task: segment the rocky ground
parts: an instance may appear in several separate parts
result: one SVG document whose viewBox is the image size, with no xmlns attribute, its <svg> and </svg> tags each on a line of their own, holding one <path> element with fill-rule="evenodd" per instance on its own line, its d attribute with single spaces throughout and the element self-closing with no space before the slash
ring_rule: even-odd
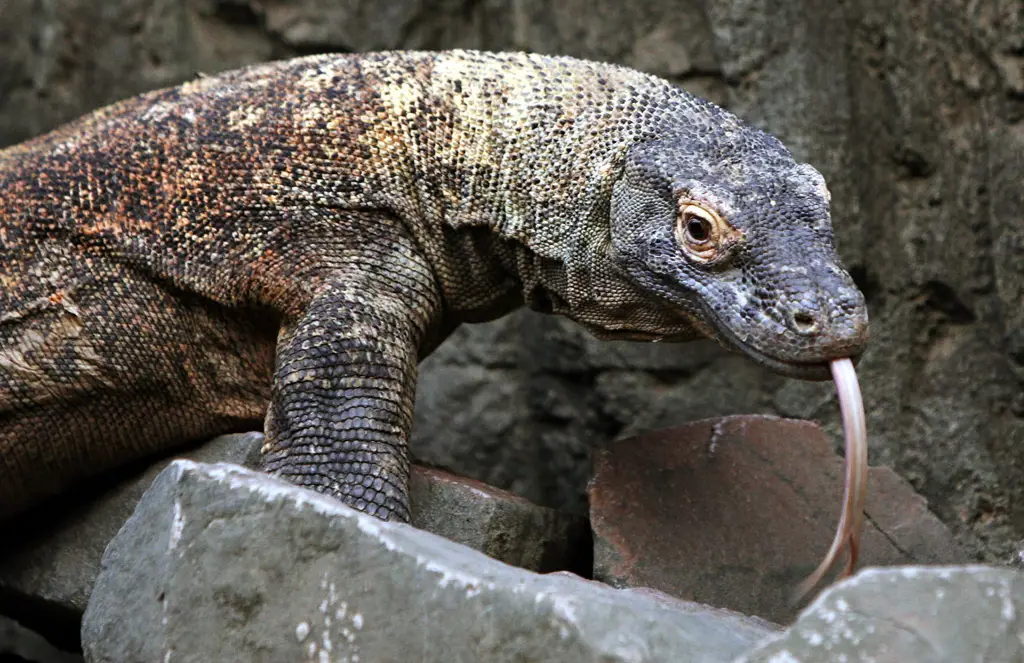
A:
<svg viewBox="0 0 1024 663">
<path fill-rule="evenodd" d="M 808 422 L 761 416 L 735 416 L 701 421 L 616 442 L 597 451 L 588 518 L 532 504 L 521 497 L 436 468 L 416 466 L 412 480 L 413 526 L 381 523 L 322 496 L 245 468 L 254 466 L 263 436 L 256 433 L 220 437 L 173 460 L 166 459 L 45 505 L 0 529 L 0 650 L 0 661 L 124 663 L 135 661 L 522 661 L 687 662 L 852 660 L 1017 661 L 1024 653 L 1024 573 L 974 565 L 950 532 L 906 482 L 886 468 L 871 468 L 861 573 L 825 591 L 804 609 L 792 603 L 792 590 L 816 565 L 831 540 L 842 492 L 842 459 L 834 455 L 822 429 Z"/>
<path fill-rule="evenodd" d="M 325 530 L 322 540 L 298 541 L 270 527 L 249 539 L 288 553 L 309 546 L 338 577 L 354 568 L 336 560 L 340 550 L 382 555 L 403 570 L 403 593 L 381 581 L 400 633 L 421 634 L 440 607 L 478 599 L 475 613 L 459 612 L 465 641 L 409 640 L 467 653 L 536 645 L 515 628 L 540 629 L 553 653 L 563 625 L 581 660 L 681 660 L 681 642 L 694 653 L 689 660 L 727 660 L 773 629 L 717 610 L 723 607 L 772 620 L 789 630 L 746 660 L 828 660 L 821 648 L 890 646 L 896 660 L 973 660 L 952 639 L 986 660 L 1017 660 L 1019 585 L 1015 572 L 978 569 L 864 573 L 808 607 L 798 621 L 783 596 L 823 554 L 838 514 L 838 458 L 825 452 L 841 444 L 838 411 L 830 386 L 785 380 L 704 342 L 680 347 L 597 342 L 566 321 L 521 312 L 494 323 L 464 327 L 422 365 L 413 444 L 417 457 L 551 508 L 545 511 L 499 491 L 428 470 L 417 474 L 420 526 L 528 570 L 516 571 L 400 527 L 367 534 L 350 513 L 329 519 L 291 490 L 244 491 L 267 480 L 218 477 L 199 466 L 168 470 L 144 504 L 156 520 L 147 534 L 138 518 L 118 536 L 98 586 L 102 554 L 166 462 L 113 489 L 99 484 L 0 531 L 0 609 L 76 656 L 80 621 L 94 587 L 115 589 L 134 563 L 161 566 L 148 581 L 192 592 L 168 551 L 128 543 L 158 539 L 177 498 L 190 505 L 189 521 L 236 527 L 233 518 L 216 519 L 194 491 L 244 507 L 250 523 L 278 510 L 306 531 Z M 829 178 L 839 252 L 866 293 L 872 321 L 872 345 L 858 368 L 867 406 L 872 472 L 866 560 L 879 564 L 988 562 L 1019 567 L 1024 536 L 1024 244 L 1024 5 L 1017 0 L 918 2 L 911 0 L 564 0 L 403 0 L 385 3 L 353 0 L 5 0 L 0 3 L 0 145 L 12 144 L 131 94 L 254 62 L 318 52 L 403 48 L 519 49 L 621 62 L 671 79 L 774 133 Z M 323 597 L 313 562 L 300 556 L 290 584 L 242 583 L 252 594 L 239 599 L 226 585 L 237 582 L 221 550 L 196 557 L 194 571 L 226 578 L 220 595 L 195 593 L 196 610 L 209 622 L 189 623 L 182 593 L 165 595 L 169 622 L 151 624 L 149 648 L 164 635 L 259 615 L 263 604 L 285 612 L 273 633 L 316 660 L 355 660 L 347 637 L 358 640 L 364 662 L 385 653 L 350 621 L 332 621 L 279 593 Z M 818 421 L 827 435 L 794 424 L 728 423 L 713 456 L 703 447 L 706 424 L 687 424 L 675 434 L 645 432 L 742 412 Z M 5 660 L 42 660 L 48 645 L 19 626 L 0 622 Z M 196 453 L 195 461 L 246 464 L 252 441 L 231 437 Z M 267 570 L 269 552 L 251 545 L 235 549 L 234 567 Z M 642 642 L 614 628 L 626 604 L 647 621 Z M 470 598 L 457 582 L 456 571 L 495 583 Z M 495 611 L 514 616 L 507 631 L 472 630 Z M 132 617 L 96 607 L 86 637 L 100 633 L 106 620 Z M 259 661 L 266 642 L 255 632 L 236 652 Z M 601 579 L 600 587 L 564 576 L 528 575 L 559 568 Z M 184 526 L 177 551 L 207 535 Z M 97 658 L 126 649 L 100 650 L 94 638 L 85 646 Z M 665 595 L 606 587 L 658 587 Z M 119 597 L 97 590 L 112 611 Z M 112 648 L 136 645 L 104 635 Z M 418 601 L 435 611 L 411 614 Z"/>
</svg>

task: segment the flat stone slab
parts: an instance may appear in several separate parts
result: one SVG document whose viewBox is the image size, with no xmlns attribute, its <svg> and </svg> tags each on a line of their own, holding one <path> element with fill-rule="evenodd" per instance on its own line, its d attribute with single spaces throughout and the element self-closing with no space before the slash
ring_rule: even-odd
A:
<svg viewBox="0 0 1024 663">
<path fill-rule="evenodd" d="M 791 592 L 819 563 L 831 543 L 840 514 L 845 460 L 835 455 L 823 431 L 812 422 L 746 415 L 705 420 L 616 442 L 595 454 L 595 473 L 589 491 L 595 546 L 595 577 L 618 587 L 653 587 L 678 597 L 757 615 L 778 623 L 790 623 L 799 607 L 790 603 Z M 875 467 L 869 470 L 866 518 L 859 567 L 967 562 L 945 525 L 927 509 L 927 502 L 889 468 Z"/>
<path fill-rule="evenodd" d="M 503 564 L 469 548 L 403 524 L 380 522 L 316 493 L 231 465 L 175 461 L 160 475 L 107 550 L 83 623 L 82 637 L 86 660 L 93 663 L 245 661 L 449 661 L 667 662 L 730 661 L 775 631 L 763 621 L 643 592 L 619 590 L 564 574 L 540 575 Z"/>
<path fill-rule="evenodd" d="M 982 663 L 1017 663 L 1024 660 L 1024 574 L 1010 569 L 979 566 L 957 567 L 909 567 L 885 569 L 867 569 L 823 592 L 785 633 L 738 659 L 736 663 L 817 663 L 821 661 L 875 662 Z"/>
</svg>

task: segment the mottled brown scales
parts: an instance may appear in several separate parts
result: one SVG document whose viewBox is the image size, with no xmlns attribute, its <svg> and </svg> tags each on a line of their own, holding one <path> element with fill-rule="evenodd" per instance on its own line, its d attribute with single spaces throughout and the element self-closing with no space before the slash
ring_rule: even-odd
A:
<svg viewBox="0 0 1024 663">
<path fill-rule="evenodd" d="M 685 340 L 706 334 L 785 374 L 824 380 L 830 358 L 858 355 L 866 339 L 865 303 L 834 253 L 825 184 L 814 168 L 798 164 L 776 139 L 663 81 L 625 68 L 565 58 L 465 52 L 319 56 L 251 67 L 126 100 L 0 154 L 0 515 L 12 514 L 84 477 L 184 442 L 265 422 L 264 467 L 382 518 L 407 519 L 408 438 L 418 362 L 461 322 L 492 319 L 522 304 L 570 317 L 604 338 Z"/>
</svg>

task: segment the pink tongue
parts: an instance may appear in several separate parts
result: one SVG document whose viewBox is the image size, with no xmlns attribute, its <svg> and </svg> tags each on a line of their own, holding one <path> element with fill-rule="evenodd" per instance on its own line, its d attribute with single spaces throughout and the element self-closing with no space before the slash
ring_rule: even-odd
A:
<svg viewBox="0 0 1024 663">
<path fill-rule="evenodd" d="M 858 381 L 852 361 L 848 357 L 831 361 L 830 366 L 837 391 L 842 416 L 846 447 L 846 472 L 842 514 L 831 547 L 818 568 L 799 585 L 796 598 L 800 599 L 816 586 L 834 565 L 845 544 L 849 546 L 850 556 L 840 576 L 845 577 L 851 574 L 857 558 L 863 521 L 863 513 L 867 487 L 867 447 L 866 420 Z"/>
</svg>

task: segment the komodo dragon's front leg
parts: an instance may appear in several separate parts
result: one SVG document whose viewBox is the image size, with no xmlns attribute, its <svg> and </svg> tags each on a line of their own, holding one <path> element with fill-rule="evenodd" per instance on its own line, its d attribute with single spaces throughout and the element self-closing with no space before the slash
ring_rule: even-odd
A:
<svg viewBox="0 0 1024 663">
<path fill-rule="evenodd" d="M 344 212 L 330 223 L 341 232 L 336 241 L 320 242 L 316 267 L 305 288 L 311 297 L 302 309 L 286 317 L 279 338 L 271 401 L 266 420 L 267 440 L 262 451 L 263 468 L 294 483 L 333 495 L 355 508 L 384 519 L 409 520 L 407 438 L 411 426 L 419 353 L 440 311 L 440 298 L 430 267 L 400 223 L 379 215 Z M 299 261 L 291 275 L 305 277 L 306 266 Z"/>
</svg>

